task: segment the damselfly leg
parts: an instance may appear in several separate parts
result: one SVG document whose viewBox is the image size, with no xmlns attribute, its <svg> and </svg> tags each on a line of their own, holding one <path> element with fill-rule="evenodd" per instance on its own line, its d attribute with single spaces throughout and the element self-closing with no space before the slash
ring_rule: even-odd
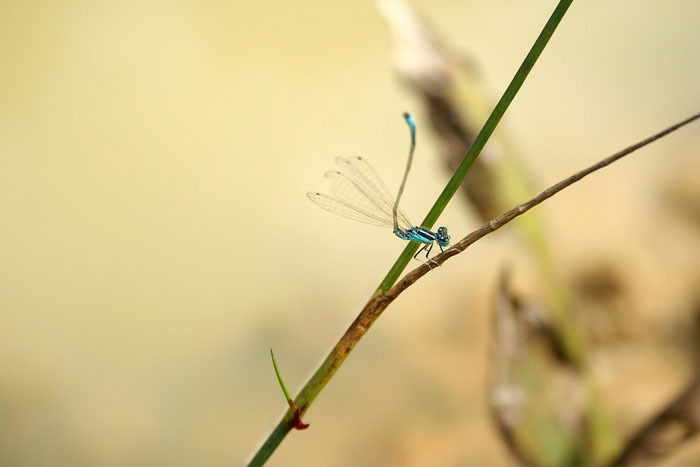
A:
<svg viewBox="0 0 700 467">
<path fill-rule="evenodd" d="M 441 265 L 429 257 L 431 251 L 435 243 L 425 243 L 416 253 L 413 257 L 414 260 L 420 261 L 424 264 L 428 265 L 429 269 L 433 269 L 430 264 L 431 262 L 435 264 L 439 267 Z M 427 261 L 421 261 L 418 257 L 419 254 L 425 250 L 426 252 L 425 256 Z M 440 248 L 441 252 L 444 252 L 442 246 L 438 244 Z"/>
</svg>

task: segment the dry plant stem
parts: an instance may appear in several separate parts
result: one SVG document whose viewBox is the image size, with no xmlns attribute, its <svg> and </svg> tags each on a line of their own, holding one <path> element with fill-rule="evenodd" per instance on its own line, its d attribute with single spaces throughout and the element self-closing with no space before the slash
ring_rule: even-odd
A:
<svg viewBox="0 0 700 467">
<path fill-rule="evenodd" d="M 435 269 L 435 265 L 441 265 L 450 258 L 462 252 L 469 246 L 490 233 L 502 227 L 511 221 L 579 180 L 592 173 L 611 164 L 616 161 L 693 121 L 700 118 L 700 114 L 696 114 L 654 135 L 612 155 L 585 169 L 578 172 L 550 187 L 528 201 L 517 206 L 472 232 L 448 250 L 434 257 L 430 267 L 423 265 L 410 272 L 382 297 L 391 301 L 407 288 L 428 272 Z"/>
<path fill-rule="evenodd" d="M 524 336 L 538 331 L 528 319 L 523 319 L 522 303 L 517 300 L 511 288 L 511 275 L 509 267 L 505 267 L 501 271 L 496 291 L 492 314 L 489 377 L 488 385 L 490 389 L 489 401 L 490 415 L 504 445 L 513 460 L 513 465 L 524 467 L 539 464 L 533 458 L 532 453 L 526 451 L 518 440 L 513 420 L 522 419 L 522 404 L 516 404 L 510 401 L 506 403 L 497 394 L 505 391 L 512 392 L 513 381 L 509 371 L 513 360 L 525 348 L 526 340 Z M 520 401 L 526 401 L 526 397 Z"/>
<path fill-rule="evenodd" d="M 426 274 L 452 257 L 462 252 L 469 246 L 490 233 L 502 227 L 512 220 L 584 177 L 651 143 L 700 117 L 699 113 L 621 151 L 612 155 L 548 188 L 530 200 L 517 206 L 472 232 L 447 251 L 433 258 L 430 266 L 424 264 L 409 273 L 384 294 L 378 290 L 372 297 L 323 362 L 320 368 L 307 383 L 294 401 L 299 410 L 296 416 L 301 417 L 318 394 L 362 337 L 370 328 L 385 309 L 405 290 Z M 257 453 L 268 452 L 271 446 L 276 446 L 292 428 L 295 415 L 289 409 Z M 249 465 L 261 465 L 266 460 L 255 456 Z"/>
<path fill-rule="evenodd" d="M 700 375 L 696 375 L 691 382 L 673 402 L 643 427 L 636 434 L 627 444 L 625 448 L 615 460 L 609 466 L 619 466 L 647 465 L 653 461 L 657 461 L 662 457 L 672 452 L 690 438 L 700 432 Z"/>
</svg>

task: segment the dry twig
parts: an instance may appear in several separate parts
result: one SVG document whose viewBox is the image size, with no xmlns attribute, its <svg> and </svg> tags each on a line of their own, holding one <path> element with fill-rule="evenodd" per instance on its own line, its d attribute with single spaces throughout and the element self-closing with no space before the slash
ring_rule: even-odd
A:
<svg viewBox="0 0 700 467">
<path fill-rule="evenodd" d="M 450 249 L 434 257 L 429 264 L 425 264 L 411 271 L 381 298 L 382 304 L 386 303 L 384 307 L 424 275 L 431 271 L 437 265 L 441 265 L 449 259 L 461 253 L 468 247 L 485 236 L 499 229 L 508 223 L 554 195 L 590 174 L 609 165 L 618 160 L 693 121 L 700 118 L 700 114 L 696 114 L 667 128 L 666 129 L 612 155 L 587 168 L 582 170 L 551 186 L 526 202 L 522 203 L 498 217 L 485 224 L 462 239 Z"/>
<path fill-rule="evenodd" d="M 697 375 L 685 389 L 662 411 L 632 437 L 621 454 L 610 464 L 611 467 L 646 464 L 668 454 L 691 437 L 697 434 L 700 429 L 700 375 Z"/>
</svg>

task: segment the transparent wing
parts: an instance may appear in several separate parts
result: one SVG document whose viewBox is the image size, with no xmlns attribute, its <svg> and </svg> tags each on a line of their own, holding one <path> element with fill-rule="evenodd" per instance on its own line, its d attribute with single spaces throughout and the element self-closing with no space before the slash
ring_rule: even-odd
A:
<svg viewBox="0 0 700 467">
<path fill-rule="evenodd" d="M 336 162 L 341 168 L 343 177 L 328 172 L 327 176 L 333 180 L 332 192 L 338 197 L 351 204 L 357 203 L 367 209 L 375 209 L 383 214 L 393 221 L 393 212 L 394 198 L 378 175 L 366 160 L 361 157 L 355 157 L 348 159 L 336 158 Z M 413 226 L 411 222 L 400 208 L 397 214 L 399 227 L 405 230 Z"/>
<path fill-rule="evenodd" d="M 370 211 L 366 211 L 359 207 L 351 205 L 337 198 L 316 192 L 308 192 L 307 197 L 316 204 L 322 208 L 337 215 L 357 221 L 369 224 L 387 227 L 393 227 L 393 216 L 388 218 L 383 214 Z"/>
</svg>

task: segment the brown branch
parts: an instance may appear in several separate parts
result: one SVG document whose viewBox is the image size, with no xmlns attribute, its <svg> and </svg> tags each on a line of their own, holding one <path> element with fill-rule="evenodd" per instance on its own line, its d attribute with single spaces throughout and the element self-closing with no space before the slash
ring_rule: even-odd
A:
<svg viewBox="0 0 700 467">
<path fill-rule="evenodd" d="M 411 271 L 383 296 L 381 303 L 387 305 L 419 279 L 437 266 L 441 265 L 450 258 L 461 253 L 468 247 L 485 236 L 499 229 L 508 223 L 554 195 L 590 174 L 605 167 L 639 149 L 663 137 L 700 117 L 700 113 L 673 125 L 660 132 L 645 139 L 614 154 L 585 169 L 578 172 L 546 189 L 528 201 L 520 204 L 469 234 L 448 250 L 434 257 L 427 263 Z M 370 302 L 369 307 L 374 302 Z"/>
<path fill-rule="evenodd" d="M 622 453 L 610 464 L 611 467 L 644 464 L 668 454 L 688 439 L 700 432 L 700 375 L 697 375 L 685 389 L 662 411 L 647 424 L 639 430 L 635 436 L 630 439 Z"/>
</svg>

